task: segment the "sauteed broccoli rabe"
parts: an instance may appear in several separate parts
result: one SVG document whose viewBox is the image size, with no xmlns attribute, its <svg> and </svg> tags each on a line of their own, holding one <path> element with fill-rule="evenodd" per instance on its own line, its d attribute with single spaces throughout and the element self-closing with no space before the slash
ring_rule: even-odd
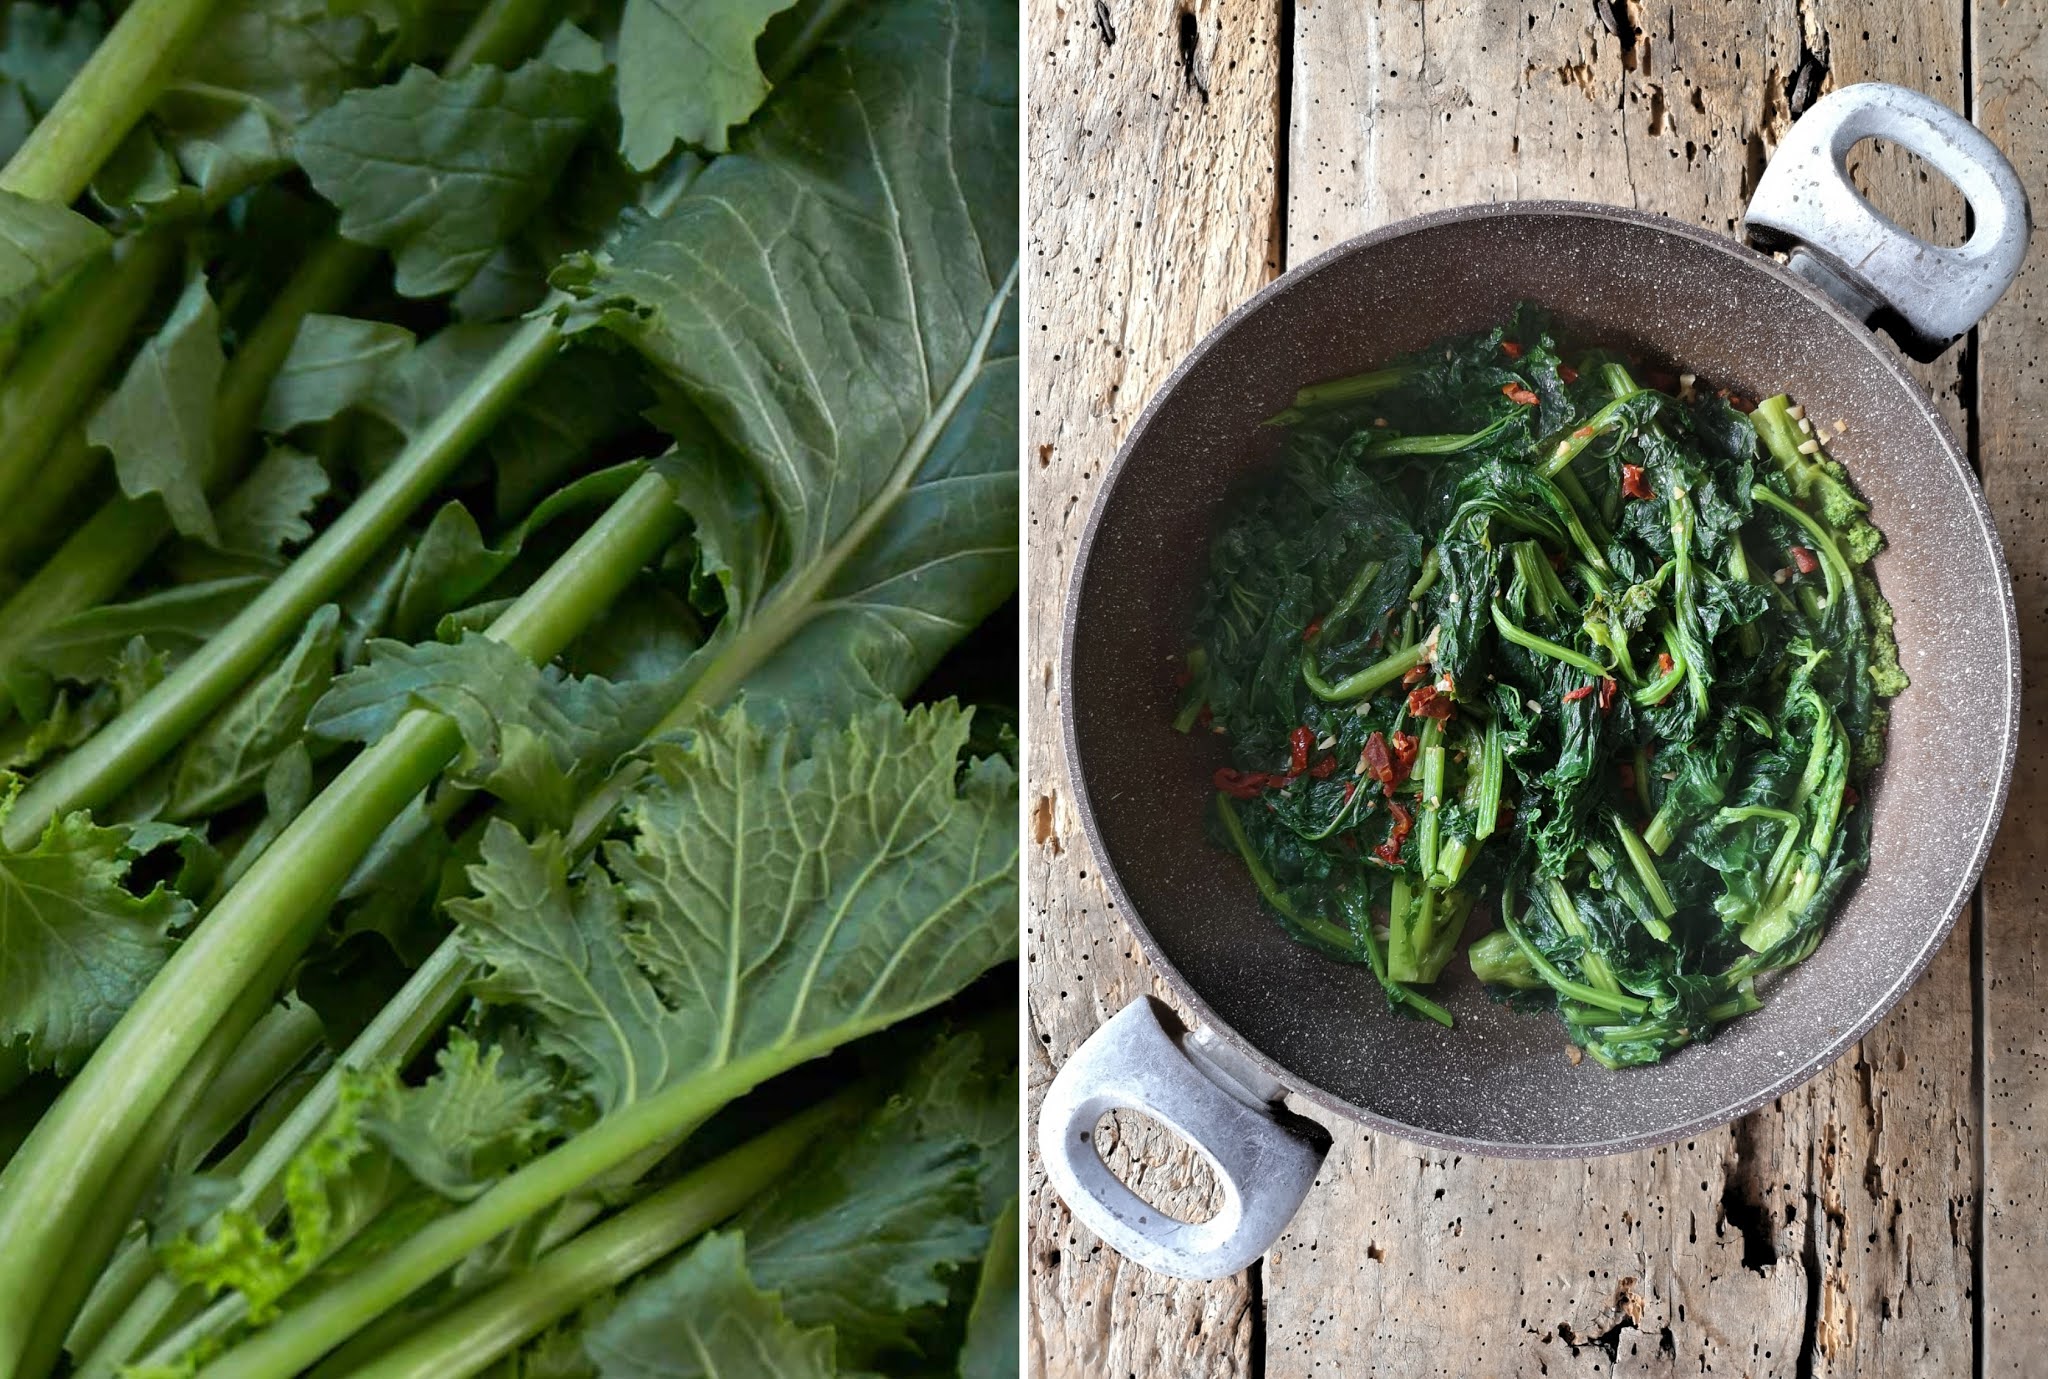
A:
<svg viewBox="0 0 2048 1379">
<path fill-rule="evenodd" d="M 1846 884 L 1867 865 L 1869 825 L 1857 788 L 1882 756 L 1887 698 L 1905 689 L 1887 606 L 1867 568 L 1883 540 L 1814 422 L 1784 395 L 1757 402 L 1644 370 L 1609 350 L 1567 348 L 1544 315 L 1525 305 L 1505 327 L 1438 345 L 1378 371 L 1308 388 L 1273 423 L 1289 429 L 1284 461 L 1243 496 L 1214 540 L 1178 727 L 1219 734 L 1233 764 L 1215 771 L 1217 841 L 1238 850 L 1269 907 L 1293 936 L 1339 959 L 1370 963 L 1395 1008 L 1451 1025 L 1451 1015 L 1425 994 L 1469 935 L 1472 971 L 1517 1005 L 1557 1009 L 1574 1044 L 1608 1067 L 1649 1064 L 1760 1004 L 1753 980 L 1811 954 Z"/>
</svg>

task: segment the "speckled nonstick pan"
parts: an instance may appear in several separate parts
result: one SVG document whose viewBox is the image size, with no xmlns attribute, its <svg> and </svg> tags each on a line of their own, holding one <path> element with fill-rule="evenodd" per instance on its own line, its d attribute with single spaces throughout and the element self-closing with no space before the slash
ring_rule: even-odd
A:
<svg viewBox="0 0 2048 1379">
<path fill-rule="evenodd" d="M 1892 1006 L 1929 963 L 1975 883 L 2002 810 L 2017 732 L 2018 647 L 2009 576 L 1977 482 L 1931 400 L 1864 322 L 1882 309 L 1894 334 L 1923 354 L 1965 330 L 2012 280 L 2026 239 L 2027 212 L 2016 176 L 1978 131 L 1927 99 L 1893 87 L 1854 86 L 1817 104 L 1794 130 L 1747 212 L 1750 235 L 1801 245 L 1790 268 L 1731 240 L 1651 216 L 1591 204 L 1511 203 L 1435 213 L 1363 236 L 1289 272 L 1238 309 L 1204 340 L 1152 399 L 1107 475 L 1081 544 L 1064 616 L 1063 723 L 1081 818 L 1125 922 L 1202 1027 L 1190 1036 L 1145 1000 L 1112 1019 L 1063 1068 L 1043 1104 L 1039 1142 L 1053 1183 L 1090 1228 L 1142 1264 L 1186 1277 L 1228 1274 L 1262 1251 L 1300 1204 L 1328 1142 L 1313 1125 L 1274 1112 L 1281 1093 L 1407 1139 L 1486 1156 L 1571 1157 L 1660 1145 L 1718 1126 L 1799 1085 L 1839 1056 Z M 1568 1061 L 1559 1023 L 1492 1004 L 1460 960 L 1432 993 L 1455 1013 L 1457 1028 L 1393 1017 L 1368 968 L 1331 961 L 1290 940 L 1264 912 L 1239 859 L 1206 841 L 1207 778 L 1226 758 L 1216 739 L 1173 731 L 1176 677 L 1220 504 L 1238 479 L 1275 458 L 1283 437 L 1261 425 L 1304 384 L 1364 370 L 1447 335 L 1492 326 L 1522 299 L 1554 308 L 1579 337 L 1623 344 L 1750 396 L 1789 391 L 1819 423 L 1848 422 L 1829 448 L 1851 467 L 1890 543 L 1875 564 L 1913 685 L 1893 704 L 1888 761 L 1873 792 L 1873 861 L 1811 959 L 1774 979 L 1764 1007 L 1657 1066 L 1618 1072 Z M 1199 1146 L 1223 1179 L 1223 1214 L 1198 1226 L 1168 1220 L 1123 1189 L 1094 1154 L 1092 1127 L 1112 1107 L 1134 1107 L 1166 1122 Z M 1961 251 L 1918 245 L 1846 189 L 1840 154 L 1872 132 L 1913 148 L 1966 190 L 1980 228 Z M 1800 274 L 1833 278 L 1853 310 Z"/>
</svg>

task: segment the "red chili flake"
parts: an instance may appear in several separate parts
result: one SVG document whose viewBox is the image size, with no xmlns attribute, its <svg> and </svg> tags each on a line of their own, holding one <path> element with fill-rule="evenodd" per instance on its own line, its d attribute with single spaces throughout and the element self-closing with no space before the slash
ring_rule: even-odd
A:
<svg viewBox="0 0 2048 1379">
<path fill-rule="evenodd" d="M 1249 800 L 1257 797 L 1261 790 L 1272 784 L 1276 778 L 1267 773 L 1257 772 L 1246 772 L 1227 767 L 1217 769 L 1212 778 L 1213 785 L 1217 790 L 1240 800 Z"/>
<path fill-rule="evenodd" d="M 1418 665 L 1409 669 L 1404 675 L 1401 682 L 1404 687 L 1411 687 L 1428 677 L 1430 668 L 1424 665 Z"/>
<path fill-rule="evenodd" d="M 1513 359 L 1519 359 L 1524 353 L 1522 346 L 1516 342 L 1508 340 L 1501 343 L 1501 350 Z"/>
<path fill-rule="evenodd" d="M 1407 701 L 1408 712 L 1417 717 L 1447 721 L 1454 713 L 1454 705 L 1449 697 L 1440 693 L 1434 684 L 1424 683 L 1412 690 Z"/>
<path fill-rule="evenodd" d="M 1852 808 L 1860 802 L 1860 795 L 1853 785 L 1845 785 L 1843 792 L 1843 808 Z"/>
<path fill-rule="evenodd" d="M 1669 674 L 1675 667 L 1675 663 L 1669 652 L 1659 652 L 1657 662 L 1658 670 L 1660 675 Z"/>
<path fill-rule="evenodd" d="M 1643 470 L 1640 466 L 1625 463 L 1621 465 L 1622 477 L 1622 491 L 1630 498 L 1647 500 L 1655 497 L 1654 493 L 1646 481 Z"/>
<path fill-rule="evenodd" d="M 1611 677 L 1603 677 L 1599 685 L 1598 706 L 1600 712 L 1604 715 L 1610 712 L 1617 690 L 1617 682 Z"/>
<path fill-rule="evenodd" d="M 1516 382 L 1502 386 L 1501 392 L 1511 401 L 1519 405 L 1532 406 L 1540 404 L 1540 399 L 1537 394 Z"/>
<path fill-rule="evenodd" d="M 1314 744 L 1315 736 L 1311 729 L 1305 726 L 1299 726 L 1290 733 L 1290 746 L 1291 756 L 1289 777 L 1298 776 L 1307 770 L 1309 763 L 1309 756 Z"/>
<path fill-rule="evenodd" d="M 1392 740 L 1395 765 L 1398 773 L 1397 780 L 1404 780 L 1411 774 L 1419 752 L 1419 736 L 1397 731 Z"/>
<path fill-rule="evenodd" d="M 1413 822 L 1411 814 L 1397 802 L 1390 799 L 1387 805 L 1394 822 L 1388 840 L 1375 849 L 1375 855 L 1390 865 L 1398 865 L 1402 845 L 1412 829 Z"/>
<path fill-rule="evenodd" d="M 1561 379 L 1567 384 L 1575 383 L 1580 376 L 1576 370 L 1567 365 L 1560 365 L 1558 372 Z"/>
<path fill-rule="evenodd" d="M 1617 762 L 1617 774 L 1621 788 L 1626 791 L 1634 791 L 1636 784 L 1636 780 L 1633 764 L 1627 761 Z"/>
<path fill-rule="evenodd" d="M 1562 696 L 1563 702 L 1570 703 L 1582 700 L 1594 694 L 1596 688 L 1595 684 L 1590 683 L 1578 688 L 1568 691 Z"/>
<path fill-rule="evenodd" d="M 1313 642 L 1320 632 L 1322 627 L 1321 619 L 1317 619 L 1311 622 L 1304 630 L 1303 637 L 1303 642 Z"/>
<path fill-rule="evenodd" d="M 1344 804 L 1349 805 L 1357 789 L 1357 780 L 1354 778 L 1345 782 L 1343 797 Z"/>
<path fill-rule="evenodd" d="M 1802 546 L 1793 546 L 1790 552 L 1799 572 L 1803 574 L 1813 574 L 1820 568 L 1818 560 L 1810 550 Z"/>
<path fill-rule="evenodd" d="M 1591 439 L 1596 433 L 1595 429 L 1589 425 L 1579 427 L 1571 433 L 1574 439 L 1583 440 Z"/>
</svg>

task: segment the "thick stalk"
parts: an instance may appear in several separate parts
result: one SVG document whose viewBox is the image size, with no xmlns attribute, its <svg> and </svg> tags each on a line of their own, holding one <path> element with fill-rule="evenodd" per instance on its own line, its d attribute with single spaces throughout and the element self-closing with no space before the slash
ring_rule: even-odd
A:
<svg viewBox="0 0 2048 1379">
<path fill-rule="evenodd" d="M 21 489 L 0 512 L 0 569 L 25 572 L 50 557 L 67 535 L 78 530 L 105 496 L 105 455 L 87 442 L 83 422 L 73 423 L 46 453 L 34 481 Z M 6 627 L 6 614 L 0 610 L 0 628 Z"/>
<path fill-rule="evenodd" d="M 164 1096 L 226 1010 L 283 962 L 287 967 L 313 937 L 345 879 L 385 825 L 452 760 L 462 743 L 454 721 L 422 708 L 407 713 L 382 740 L 363 752 L 293 821 L 173 954 L 0 1176 L 0 1238 L 11 1242 L 0 1261 L 0 1377 L 13 1379 L 25 1324 L 43 1304 L 49 1266 L 95 1207 L 99 1189 L 157 1114 Z M 553 658 L 679 530 L 683 518 L 668 480 L 652 472 L 641 479 L 491 627 L 488 634 L 540 663 Z"/>
<path fill-rule="evenodd" d="M 417 506 L 425 501 L 552 357 L 561 337 L 546 317 L 527 322 L 465 388 L 452 405 L 406 446 L 392 464 L 284 573 L 211 640 L 121 716 L 43 774 L 19 798 L 0 836 L 10 848 L 25 848 L 59 814 L 106 803 L 167 754 L 251 676 L 283 642 L 296 635 L 318 606 L 332 599 L 394 534 Z"/>
<path fill-rule="evenodd" d="M 237 1174 L 237 1191 L 227 1205 L 270 1220 L 282 1206 L 284 1173 L 293 1160 L 332 1118 L 345 1073 L 388 1063 L 406 1064 L 421 1051 L 446 1022 L 462 998 L 473 966 L 452 935 L 414 972 L 403 987 L 257 1147 Z M 198 1312 L 199 1296 L 156 1271 L 147 1246 L 138 1248 L 138 1262 L 113 1286 L 126 1296 L 110 1296 L 96 1318 L 82 1318 L 69 1341 L 73 1354 L 82 1355 L 78 1379 L 110 1379 L 170 1328 Z"/>
<path fill-rule="evenodd" d="M 612 1114 L 506 1178 L 457 1211 L 433 1221 L 369 1265 L 305 1301 L 275 1324 L 202 1368 L 195 1379 L 290 1379 L 474 1250 L 667 1138 L 676 1126 L 699 1122 L 769 1079 L 918 1013 L 916 1009 L 882 1013 L 758 1051 L 687 1079 Z M 935 995 L 917 1010 L 939 1003 Z"/>
<path fill-rule="evenodd" d="M 135 0 L 0 173 L 0 189 L 39 201 L 70 203 L 83 192 L 106 160 L 154 102 L 215 8 L 216 0 Z"/>
<path fill-rule="evenodd" d="M 842 1117 L 860 1095 L 853 1091 L 806 1111 L 574 1237 L 519 1274 L 443 1316 L 401 1344 L 350 1374 L 352 1379 L 465 1379 L 587 1302 L 614 1289 L 732 1214 L 775 1183 L 822 1131 Z"/>
<path fill-rule="evenodd" d="M 45 456 L 88 401 L 157 295 L 156 288 L 175 260 L 180 241 L 168 231 L 158 230 L 135 236 L 124 245 L 111 265 L 92 273 L 68 290 L 45 327 L 31 338 L 0 384 L 0 507 L 40 477 Z"/>
<path fill-rule="evenodd" d="M 11 1372 L 25 1379 L 41 1379 L 53 1372 L 63 1347 L 69 1319 L 87 1299 L 106 1259 L 115 1251 L 149 1191 L 157 1184 L 159 1167 L 168 1157 L 210 1082 L 231 1058 L 243 1034 L 270 1004 L 261 996 L 245 997 L 231 1014 L 203 1036 L 196 1053 L 160 1100 L 162 1113 L 145 1127 L 132 1155 L 120 1164 L 93 1205 L 96 1209 L 77 1224 L 64 1254 L 53 1254 L 39 1262 L 48 1277 L 44 1311 L 29 1314 L 23 1351 L 17 1363 L 10 1357 Z"/>
</svg>

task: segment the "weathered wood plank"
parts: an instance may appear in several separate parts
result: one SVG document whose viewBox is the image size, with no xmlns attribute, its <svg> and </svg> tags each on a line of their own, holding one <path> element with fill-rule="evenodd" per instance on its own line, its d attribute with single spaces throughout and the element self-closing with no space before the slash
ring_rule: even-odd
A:
<svg viewBox="0 0 2048 1379">
<path fill-rule="evenodd" d="M 2048 1351 L 2048 1300 L 2044 1300 L 2041 1251 L 2048 1242 L 2048 961 L 2048 897 L 2042 880 L 2048 852 L 2048 739 L 2042 732 L 2041 694 L 2048 681 L 2048 540 L 2041 525 L 2048 512 L 2048 363 L 2048 252 L 2039 234 L 2020 282 L 1978 331 L 1978 449 L 1986 492 L 2001 532 L 2014 579 L 2028 700 L 2011 799 L 1982 891 L 1984 1116 L 1983 1373 L 1988 1376 L 2038 1375 Z M 2040 216 L 2048 205 L 2048 127 L 2043 124 L 2044 78 L 2048 78 L 2048 7 L 2034 0 L 1977 4 L 1974 15 L 1978 121 L 2017 166 Z"/>
<path fill-rule="evenodd" d="M 1073 547 L 1103 470 L 1146 396 L 1212 324 L 1277 270 L 1278 7 L 1269 0 L 1033 0 L 1027 7 L 1028 148 L 1030 168 L 1028 503 L 1027 792 L 1033 823 L 1027 866 L 1032 1108 L 1053 1067 L 1108 1016 L 1153 985 L 1097 879 L 1072 811 L 1057 735 L 1058 617 Z M 1254 1343 L 1251 1285 L 1242 1277 L 1210 1285 L 1181 1284 L 1126 1265 L 1072 1220 L 1032 1163 L 1028 1222 L 1033 1376 L 1236 1376 L 1248 1372 Z M 1194 1218 L 1205 1189 L 1191 1156 L 1171 1138 L 1124 1123 L 1111 1158 L 1145 1196 Z"/>
<path fill-rule="evenodd" d="M 1969 1372 L 1976 1139 L 1968 939 L 1961 936 L 1886 1024 L 1808 1088 L 1737 1126 L 1668 1151 L 1563 1165 L 1511 1164 L 1446 1156 L 1354 1130 L 1341 1133 L 1323 1184 L 1266 1267 L 1269 1375 L 1661 1374 L 1946 1374 Z M 1441 206 L 1512 197 L 1568 197 L 1620 202 L 1731 231 L 1758 170 L 1788 123 L 1798 72 L 1808 83 L 1898 79 L 1960 105 L 1963 87 L 1961 10 L 1940 4 L 1604 5 L 1577 3 L 1508 10 L 1476 0 L 1339 5 L 1318 0 L 1297 7 L 1287 242 L 1291 261 L 1374 225 Z M 1858 154 L 1859 174 L 1888 213 L 1924 233 L 1960 238 L 1962 202 L 1889 151 Z M 1921 375 L 1958 416 L 1959 358 L 1953 353 Z"/>
</svg>

